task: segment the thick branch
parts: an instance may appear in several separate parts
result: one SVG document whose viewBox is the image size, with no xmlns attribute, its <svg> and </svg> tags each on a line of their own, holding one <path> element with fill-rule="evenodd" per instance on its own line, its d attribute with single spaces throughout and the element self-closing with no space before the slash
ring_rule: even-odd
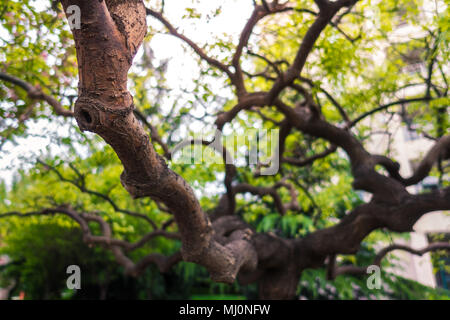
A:
<svg viewBox="0 0 450 320">
<path fill-rule="evenodd" d="M 385 228 L 397 232 L 410 232 L 418 219 L 428 212 L 450 209 L 450 187 L 444 189 L 435 191 L 427 194 L 414 195 L 410 195 L 400 203 L 396 205 L 375 201 L 360 206 L 344 217 L 339 223 L 332 227 L 317 231 L 309 235 L 302 239 L 297 240 L 296 249 L 300 260 L 298 262 L 301 266 L 310 267 L 317 267 L 322 265 L 326 257 L 337 254 L 354 254 L 358 251 L 360 243 L 369 233 L 378 228 Z"/>
<path fill-rule="evenodd" d="M 431 243 L 430 245 L 419 250 L 418 249 L 414 249 L 408 246 L 397 244 L 392 245 L 381 250 L 376 256 L 372 264 L 372 265 L 381 266 L 381 262 L 386 255 L 392 251 L 397 250 L 407 251 L 412 254 L 421 256 L 428 252 L 440 250 L 450 250 L 450 243 L 442 242 Z M 335 267 L 329 270 L 329 279 L 335 279 L 337 276 L 345 274 L 356 275 L 367 275 L 367 267 L 360 267 L 352 265 L 345 266 Z"/>
<path fill-rule="evenodd" d="M 167 167 L 166 163 L 154 150 L 145 131 L 134 115 L 131 95 L 127 90 L 127 74 L 135 50 L 128 51 L 126 44 L 131 36 L 135 49 L 139 46 L 144 36 L 146 11 L 141 1 L 132 2 L 122 1 L 112 3 L 96 2 L 75 1 L 81 7 L 81 30 L 73 30 L 76 45 L 80 79 L 80 96 L 75 107 L 77 120 L 81 129 L 96 132 L 115 150 L 124 167 L 124 171 L 121 176 L 121 182 L 129 193 L 134 197 L 150 197 L 165 204 L 173 214 L 178 226 L 182 242 L 181 254 L 184 260 L 194 262 L 204 266 L 210 271 L 213 280 L 232 283 L 241 268 L 250 270 L 256 268 L 257 258 L 246 234 L 223 246 L 214 240 L 214 232 L 207 216 L 203 211 L 193 191 L 181 177 Z M 125 28 L 131 35 L 121 31 L 121 23 L 125 23 Z M 68 5 L 68 1 L 63 1 L 64 7 Z M 114 23 L 111 18 L 111 13 L 115 18 Z M 120 8 L 121 16 L 116 14 Z"/>
<path fill-rule="evenodd" d="M 439 160 L 444 160 L 450 158 L 450 134 L 439 139 L 428 152 L 426 156 L 422 160 L 414 172 L 412 176 L 406 179 L 400 176 L 399 171 L 400 167 L 399 164 L 384 156 L 375 156 L 377 163 L 381 165 L 389 172 L 390 176 L 400 182 L 406 186 L 414 185 L 426 178 L 433 167 Z"/>
</svg>

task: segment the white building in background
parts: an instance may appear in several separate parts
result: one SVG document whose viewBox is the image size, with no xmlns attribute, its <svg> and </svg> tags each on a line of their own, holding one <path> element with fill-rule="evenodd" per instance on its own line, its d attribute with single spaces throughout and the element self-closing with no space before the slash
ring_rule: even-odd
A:
<svg viewBox="0 0 450 320">
<path fill-rule="evenodd" d="M 12 284 L 6 288 L 1 288 L 0 286 L 0 300 L 4 300 L 8 299 L 9 293 L 12 288 L 13 288 L 14 284 Z M 0 267 L 7 265 L 9 262 L 10 264 L 10 258 L 6 255 L 0 255 Z"/>
<path fill-rule="evenodd" d="M 434 144 L 431 140 L 421 137 L 413 131 L 409 131 L 408 129 L 402 122 L 401 116 L 397 113 L 390 122 L 388 129 L 391 136 L 390 146 L 388 146 L 389 142 L 388 135 L 377 134 L 372 136 L 369 143 L 366 144 L 368 151 L 375 154 L 383 152 L 389 148 L 391 151 L 391 155 L 400 165 L 400 174 L 404 177 L 408 177 L 412 175 L 416 166 Z M 441 287 L 449 289 L 450 281 L 450 276 L 442 268 L 435 274 L 431 258 L 431 254 L 427 253 L 422 256 L 414 255 L 407 252 L 398 250 L 392 253 L 400 259 L 397 263 L 398 267 L 391 270 L 394 273 L 409 279 L 414 280 L 422 284 L 432 287 Z M 414 232 L 411 232 L 409 240 L 395 239 L 396 243 L 404 244 L 416 249 L 421 249 L 429 245 L 431 236 L 439 234 L 445 236 L 449 240 L 450 232 L 450 213 L 441 211 L 427 214 L 417 221 L 413 228 Z M 408 191 L 412 193 L 418 193 L 424 190 L 438 187 L 438 179 L 434 177 L 427 177 L 418 185 L 409 187 Z"/>
<path fill-rule="evenodd" d="M 373 117 L 365 123 L 375 128 L 386 127 L 386 133 L 374 133 L 366 145 L 369 152 L 376 154 L 383 154 L 390 149 L 389 156 L 400 163 L 400 174 L 404 177 L 409 177 L 413 174 L 414 170 L 435 142 L 422 136 L 407 126 L 402 116 L 404 109 L 407 105 L 390 108 L 391 112 L 396 112 L 391 119 L 381 115 Z M 434 288 L 439 287 L 450 289 L 450 276 L 442 267 L 435 272 L 430 253 L 426 253 L 422 256 L 415 255 L 402 251 L 394 251 L 395 256 L 399 258 L 398 267 L 390 271 L 404 277 Z M 434 212 L 425 215 L 417 221 L 413 228 L 414 232 L 411 232 L 409 240 L 396 240 L 395 242 L 407 245 L 415 249 L 421 249 L 429 245 L 432 235 L 442 235 L 446 241 L 450 240 L 450 212 Z M 407 42 L 414 38 L 420 38 L 421 33 L 416 26 L 411 26 L 400 18 L 397 28 L 390 37 L 393 43 Z M 412 47 L 410 54 L 403 58 L 407 66 L 403 69 L 405 73 L 426 72 L 426 67 L 421 58 L 421 52 Z M 438 179 L 434 177 L 427 177 L 418 185 L 409 187 L 408 192 L 417 193 L 438 187 Z M 424 1 L 423 19 L 427 19 L 429 14 L 435 12 L 435 6 L 445 6 L 445 4 L 432 1 Z M 406 98 L 417 95 L 421 92 L 425 93 L 425 86 L 420 87 L 411 87 L 399 93 L 399 98 Z M 450 266 L 450 257 L 446 258 L 445 264 Z M 386 50 L 383 54 L 389 54 Z"/>
</svg>

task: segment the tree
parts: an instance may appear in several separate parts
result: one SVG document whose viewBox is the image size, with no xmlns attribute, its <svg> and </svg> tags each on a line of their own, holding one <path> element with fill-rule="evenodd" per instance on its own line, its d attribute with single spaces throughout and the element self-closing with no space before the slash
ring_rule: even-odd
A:
<svg viewBox="0 0 450 320">
<path fill-rule="evenodd" d="M 78 67 L 78 93 L 73 112 L 67 109 L 46 89 L 22 80 L 11 66 L 5 63 L 0 78 L 6 85 L 22 88 L 21 99 L 29 103 L 3 113 L 3 118 L 16 118 L 19 124 L 2 134 L 5 141 L 22 132 L 27 119 L 37 116 L 33 108 L 37 101 L 47 102 L 55 115 L 75 118 L 80 131 L 95 132 L 113 149 L 123 167 L 120 182 L 132 198 L 153 200 L 165 221 L 154 214 L 133 210 L 131 200 L 123 200 L 121 205 L 107 192 L 96 191 L 84 172 L 72 164 L 70 178 L 55 164 L 41 161 L 39 166 L 85 193 L 103 200 L 117 212 L 149 224 L 152 230 L 133 242 L 115 236 L 114 225 L 98 212 L 89 211 L 75 199 L 76 205 L 54 195 L 29 212 L 19 205 L 1 217 L 62 214 L 74 220 L 81 228 L 85 243 L 102 245 L 110 249 L 127 274 L 138 276 L 152 263 L 163 273 L 182 260 L 195 263 L 207 269 L 213 281 L 228 283 L 258 283 L 260 298 L 292 299 L 296 296 L 298 282 L 304 270 L 327 266 L 329 279 L 344 274 L 366 274 L 367 266 L 337 265 L 336 255 L 355 255 L 365 238 L 377 230 L 387 230 L 398 233 L 409 232 L 418 219 L 428 212 L 450 209 L 450 194 L 445 163 L 450 157 L 450 137 L 447 133 L 448 82 L 446 76 L 448 52 L 448 24 L 437 8 L 432 18 L 423 23 L 411 17 L 420 10 L 420 5 L 408 7 L 404 17 L 419 25 L 426 35 L 408 45 L 393 43 L 388 35 L 401 8 L 395 8 L 394 2 L 382 2 L 375 5 L 356 0 L 279 2 L 254 1 L 254 10 L 235 45 L 222 39 L 214 45 L 227 55 L 221 60 L 183 34 L 164 17 L 164 1 L 152 8 L 141 1 L 64 1 L 60 3 L 69 18 L 68 7 L 74 4 L 80 8 L 81 26 L 72 30 Z M 224 160 L 224 193 L 219 199 L 198 197 L 180 173 L 189 170 L 189 166 L 169 166 L 174 126 L 182 126 L 180 118 L 194 109 L 194 105 L 220 102 L 220 97 L 202 81 L 210 77 L 222 80 L 235 96 L 213 113 L 215 127 L 221 132 L 235 122 L 239 128 L 250 129 L 256 122 L 269 129 L 279 128 L 278 152 L 279 172 L 272 176 L 261 175 L 265 164 L 242 168 L 226 161 L 228 151 L 224 147 L 220 152 Z M 192 104 L 192 110 L 179 110 L 179 117 L 169 113 L 170 125 L 158 130 L 152 119 L 163 119 L 157 108 L 144 108 L 149 103 L 142 77 L 133 73 L 135 100 L 127 86 L 132 62 L 147 33 L 147 16 L 160 22 L 169 33 L 184 42 L 206 68 L 192 94 L 200 99 Z M 436 142 L 410 177 L 401 177 L 399 164 L 388 154 L 371 154 L 364 143 L 373 129 L 363 121 L 381 114 L 387 115 L 398 106 L 407 106 L 402 115 L 410 128 Z M 127 253 L 141 247 L 156 236 L 181 240 L 181 249 L 169 256 L 154 252 L 135 262 Z M 364 203 L 349 190 L 352 196 L 334 193 L 339 199 L 327 208 L 317 204 L 315 198 L 320 196 L 330 200 L 334 194 L 323 190 L 328 180 L 337 175 L 348 188 L 371 194 L 370 200 Z M 415 248 L 393 245 L 379 252 L 372 264 L 380 265 L 383 258 L 392 250 L 405 250 L 416 254 L 450 248 L 448 242 L 437 242 L 426 248 Z M 426 64 L 426 72 L 400 73 L 411 45 L 419 48 L 419 56 Z M 414 194 L 406 189 L 420 182 L 431 173 L 440 176 L 441 187 L 428 193 Z M 287 238 L 268 230 L 279 216 L 296 230 Z M 381 66 L 368 63 L 380 43 L 389 44 L 387 52 L 393 51 Z M 68 64 L 73 48 L 67 45 L 67 55 L 63 57 L 61 67 L 66 76 L 71 75 Z M 399 99 L 395 95 L 410 86 L 417 86 L 419 94 Z M 262 214 L 265 226 L 255 227 L 255 216 L 267 205 L 271 214 Z M 153 68 L 153 74 L 160 72 L 147 59 L 151 54 L 146 52 L 141 67 Z M 62 87 L 56 71 L 43 81 L 47 87 L 54 80 Z M 259 23 L 263 32 L 255 42 L 249 43 L 255 28 Z M 247 71 L 241 63 L 253 59 L 255 72 Z M 96 162 L 86 160 L 86 172 L 96 172 Z M 242 194 L 251 194 L 257 197 L 255 207 L 249 197 L 237 197 Z M 188 7 L 188 17 L 197 18 L 195 10 Z M 158 84 L 157 97 L 168 93 Z M 60 39 L 70 37 L 61 26 Z M 139 209 L 148 209 L 153 205 L 141 202 Z M 6 25 L 12 33 L 20 26 Z M 201 140 L 201 145 L 210 145 L 213 141 Z M 94 233 L 90 222 L 99 226 Z M 269 19 L 277 19 L 278 24 L 268 23 Z M 168 141 L 163 133 L 170 133 Z"/>
</svg>

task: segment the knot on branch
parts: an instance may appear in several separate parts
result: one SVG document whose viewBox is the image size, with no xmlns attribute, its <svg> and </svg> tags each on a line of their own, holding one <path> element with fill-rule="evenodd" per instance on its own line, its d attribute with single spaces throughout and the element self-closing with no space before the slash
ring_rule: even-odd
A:
<svg viewBox="0 0 450 320">
<path fill-rule="evenodd" d="M 75 102 L 75 117 L 79 126 L 82 131 L 86 131 L 97 132 L 100 127 L 109 127 L 109 124 L 115 122 L 120 118 L 125 119 L 128 115 L 132 113 L 135 107 L 132 101 L 129 106 L 124 107 L 120 106 L 108 106 L 103 101 L 87 96 L 82 96 Z"/>
<path fill-rule="evenodd" d="M 246 272 L 255 270 L 258 263 L 258 256 L 253 244 L 253 231 L 248 228 L 247 224 L 236 217 L 230 216 L 218 218 L 211 227 L 210 223 L 199 235 L 189 234 L 185 236 L 189 238 L 196 237 L 195 241 L 183 241 L 181 252 L 184 261 L 194 262 L 205 266 L 209 272 L 213 281 L 228 283 L 233 283 L 241 270 Z"/>
</svg>

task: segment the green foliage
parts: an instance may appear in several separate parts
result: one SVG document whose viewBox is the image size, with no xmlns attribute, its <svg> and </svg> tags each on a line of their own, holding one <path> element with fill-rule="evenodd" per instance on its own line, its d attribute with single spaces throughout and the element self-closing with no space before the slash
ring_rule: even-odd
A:
<svg viewBox="0 0 450 320">
<path fill-rule="evenodd" d="M 382 272 L 381 277 L 382 288 L 378 289 L 368 289 L 366 282 L 368 277 L 361 278 L 357 278 L 350 276 L 338 276 L 334 281 L 326 281 L 326 270 L 322 269 L 315 270 L 305 270 L 302 274 L 298 293 L 302 299 L 331 300 L 339 299 L 346 300 L 376 300 L 383 299 L 406 300 L 450 300 L 450 291 L 441 288 L 435 289 L 427 287 L 411 280 L 407 279 L 388 273 Z"/>
<path fill-rule="evenodd" d="M 400 88 L 424 81 L 425 73 L 405 72 L 411 64 L 420 60 L 435 65 L 431 76 L 437 88 L 431 91 L 433 101 L 409 103 L 403 119 L 419 133 L 438 137 L 448 133 L 450 126 L 448 114 L 449 97 L 437 97 L 436 92 L 447 82 L 449 31 L 449 5 L 445 5 L 444 15 L 431 12 L 427 20 L 422 16 L 421 1 L 400 0 L 376 1 L 366 0 L 358 3 L 352 12 L 341 17 L 340 30 L 329 25 L 318 40 L 301 75 L 311 80 L 314 98 L 320 106 L 324 118 L 338 126 L 343 125 L 342 115 L 324 93 L 326 87 L 344 108 L 349 118 L 354 119 L 381 104 L 397 99 Z M 145 214 L 159 226 L 172 217 L 149 199 L 131 199 L 120 183 L 120 175 L 123 169 L 115 153 L 96 136 L 82 134 L 74 121 L 54 117 L 48 104 L 29 99 L 24 91 L 6 82 L 0 81 L 0 146 L 18 144 L 35 135 L 50 137 L 51 144 L 37 156 L 55 170 L 36 163 L 36 157 L 20 159 L 14 181 L 10 185 L 0 179 L 0 213 L 12 211 L 28 212 L 67 203 L 78 210 L 98 213 L 111 225 L 114 238 L 135 242 L 152 229 L 146 222 L 118 211 L 104 198 L 95 193 L 106 195 L 117 207 Z M 28 298 L 75 299 L 100 297 L 101 283 L 108 282 L 108 298 L 147 298 L 236 299 L 257 297 L 257 285 L 243 286 L 212 283 L 206 271 L 197 265 L 183 262 L 164 275 L 151 265 L 138 280 L 125 277 L 109 251 L 96 247 L 89 248 L 82 241 L 78 225 L 64 215 L 0 219 L 0 251 L 18 262 L 1 271 L 4 279 L 18 279 L 16 292 L 24 290 Z M 71 34 L 60 8 L 50 8 L 50 1 L 44 1 L 44 9 L 37 7 L 35 1 L 5 0 L 0 5 L 0 71 L 10 74 L 39 87 L 47 94 L 58 97 L 66 109 L 72 106 L 76 95 L 77 62 Z M 166 76 L 171 61 L 156 59 L 150 45 L 160 30 L 152 27 L 144 41 L 142 55 L 138 55 L 129 76 L 129 85 L 137 108 L 154 126 L 164 142 L 171 148 L 187 136 L 198 134 L 198 126 L 203 124 L 210 137 L 214 132 L 213 122 L 218 112 L 231 109 L 237 103 L 228 81 L 220 72 L 201 61 L 188 89 L 173 88 Z M 353 180 L 349 161 L 341 152 L 336 152 L 305 167 L 284 164 L 282 174 L 291 176 L 301 209 L 280 216 L 271 196 L 258 197 L 247 194 L 237 196 L 236 212 L 259 232 L 272 232 L 287 238 L 298 238 L 334 224 L 362 202 L 361 195 L 352 189 Z M 364 280 L 342 275 L 332 282 L 325 281 L 325 270 L 308 270 L 303 273 L 298 294 L 311 298 L 356 299 L 359 295 L 369 299 L 385 297 L 403 299 L 448 299 L 449 292 L 431 289 L 391 274 L 383 274 L 384 290 L 374 292 L 367 289 Z M 300 44 L 315 17 L 312 13 L 298 11 L 294 14 L 264 19 L 250 39 L 250 50 L 278 63 L 279 71 L 285 71 L 288 65 L 282 61 L 292 62 Z M 223 163 L 216 153 L 213 164 L 169 162 L 169 167 L 184 178 L 195 191 L 205 212 L 213 212 L 223 191 Z M 239 142 L 246 139 L 245 133 L 254 128 L 273 129 L 284 117 L 273 107 L 269 106 L 258 111 L 272 122 L 263 120 L 254 112 L 242 112 L 225 129 L 240 133 Z M 286 139 L 286 157 L 305 158 L 321 153 L 330 147 L 328 142 L 294 131 Z M 401 236 L 377 230 L 366 238 L 358 254 L 342 257 L 342 264 L 369 265 L 375 254 L 374 245 Z M 225 63 L 230 63 L 236 42 L 230 34 L 221 34 L 201 46 L 205 52 Z M 135 261 L 151 253 L 171 254 L 180 249 L 179 241 L 155 238 L 129 256 Z M 182 19 L 194 24 L 205 18 L 210 24 L 222 14 L 222 7 L 204 9 L 197 0 L 181 10 Z M 65 289 L 66 266 L 80 263 L 84 276 L 82 286 L 90 289 L 75 295 Z M 238 165 L 236 181 L 263 187 L 273 186 L 283 176 L 255 177 L 245 165 Z M 244 51 L 242 61 L 246 71 L 256 74 L 268 70 L 269 75 L 276 76 L 265 61 Z M 398 25 L 405 22 L 416 27 L 419 36 L 407 42 L 392 43 L 391 37 Z M 249 91 L 269 90 L 273 83 L 262 77 L 246 78 L 245 83 Z M 360 122 L 351 132 L 365 143 L 373 133 L 372 125 Z M 287 88 L 279 98 L 294 105 L 305 97 Z M 297 9 L 317 9 L 313 0 L 292 1 Z M 287 188 L 279 188 L 283 203 L 289 203 L 291 196 Z M 46 130 L 37 134 L 32 131 L 33 124 L 40 121 Z M 164 1 L 156 1 L 149 4 L 160 10 Z M 435 170 L 431 175 L 440 176 L 443 186 L 450 184 Z M 385 115 L 400 111 L 400 107 L 386 109 Z M 246 151 L 239 150 L 238 158 L 245 161 Z M 163 147 L 154 142 L 155 150 L 162 155 Z M 167 230 L 175 233 L 178 229 L 173 223 Z M 384 264 L 391 266 L 393 258 L 387 258 Z M 92 193 L 79 190 L 84 184 Z M 310 85 L 296 79 L 298 85 Z M 437 254 L 432 257 L 436 262 L 441 257 Z M 93 232 L 98 232 L 97 226 L 91 225 Z"/>
<path fill-rule="evenodd" d="M 0 41 L 1 50 L 0 55 L 0 70 L 41 88 L 47 94 L 60 96 L 63 105 L 67 107 L 73 102 L 73 98 L 76 93 L 76 80 L 77 70 L 75 49 L 72 45 L 72 35 L 64 20 L 64 12 L 56 12 L 52 9 L 42 10 L 38 9 L 36 1 L 25 1 L 5 0 L 0 5 L 0 24 L 3 32 Z M 0 97 L 2 104 L 0 119 L 10 119 L 5 123 L 1 123 L 5 130 L 0 130 L 0 144 L 5 143 L 4 139 L 14 142 L 17 137 L 26 136 L 29 124 L 25 120 L 29 118 L 40 119 L 50 122 L 54 122 L 53 117 L 48 117 L 51 113 L 45 103 L 31 100 L 22 89 L 18 89 L 6 82 L 0 81 Z M 52 2 L 48 1 L 47 6 Z"/>
<path fill-rule="evenodd" d="M 13 263 L 3 269 L 2 276 L 6 279 L 13 279 L 17 282 L 15 292 L 24 291 L 27 299 L 62 299 L 75 292 L 65 290 L 67 277 L 66 270 L 69 265 L 79 265 L 82 272 L 82 288 L 93 286 L 98 286 L 107 278 L 119 277 L 120 272 L 113 262 L 112 254 L 100 248 L 90 248 L 83 243 L 80 229 L 75 227 L 73 222 L 67 219 L 58 221 L 53 218 L 40 218 L 42 219 L 16 221 L 17 223 L 12 222 L 10 227 L 18 231 L 9 233 L 3 238 L 4 247 L 0 249 L 0 253 L 9 255 Z"/>
</svg>

